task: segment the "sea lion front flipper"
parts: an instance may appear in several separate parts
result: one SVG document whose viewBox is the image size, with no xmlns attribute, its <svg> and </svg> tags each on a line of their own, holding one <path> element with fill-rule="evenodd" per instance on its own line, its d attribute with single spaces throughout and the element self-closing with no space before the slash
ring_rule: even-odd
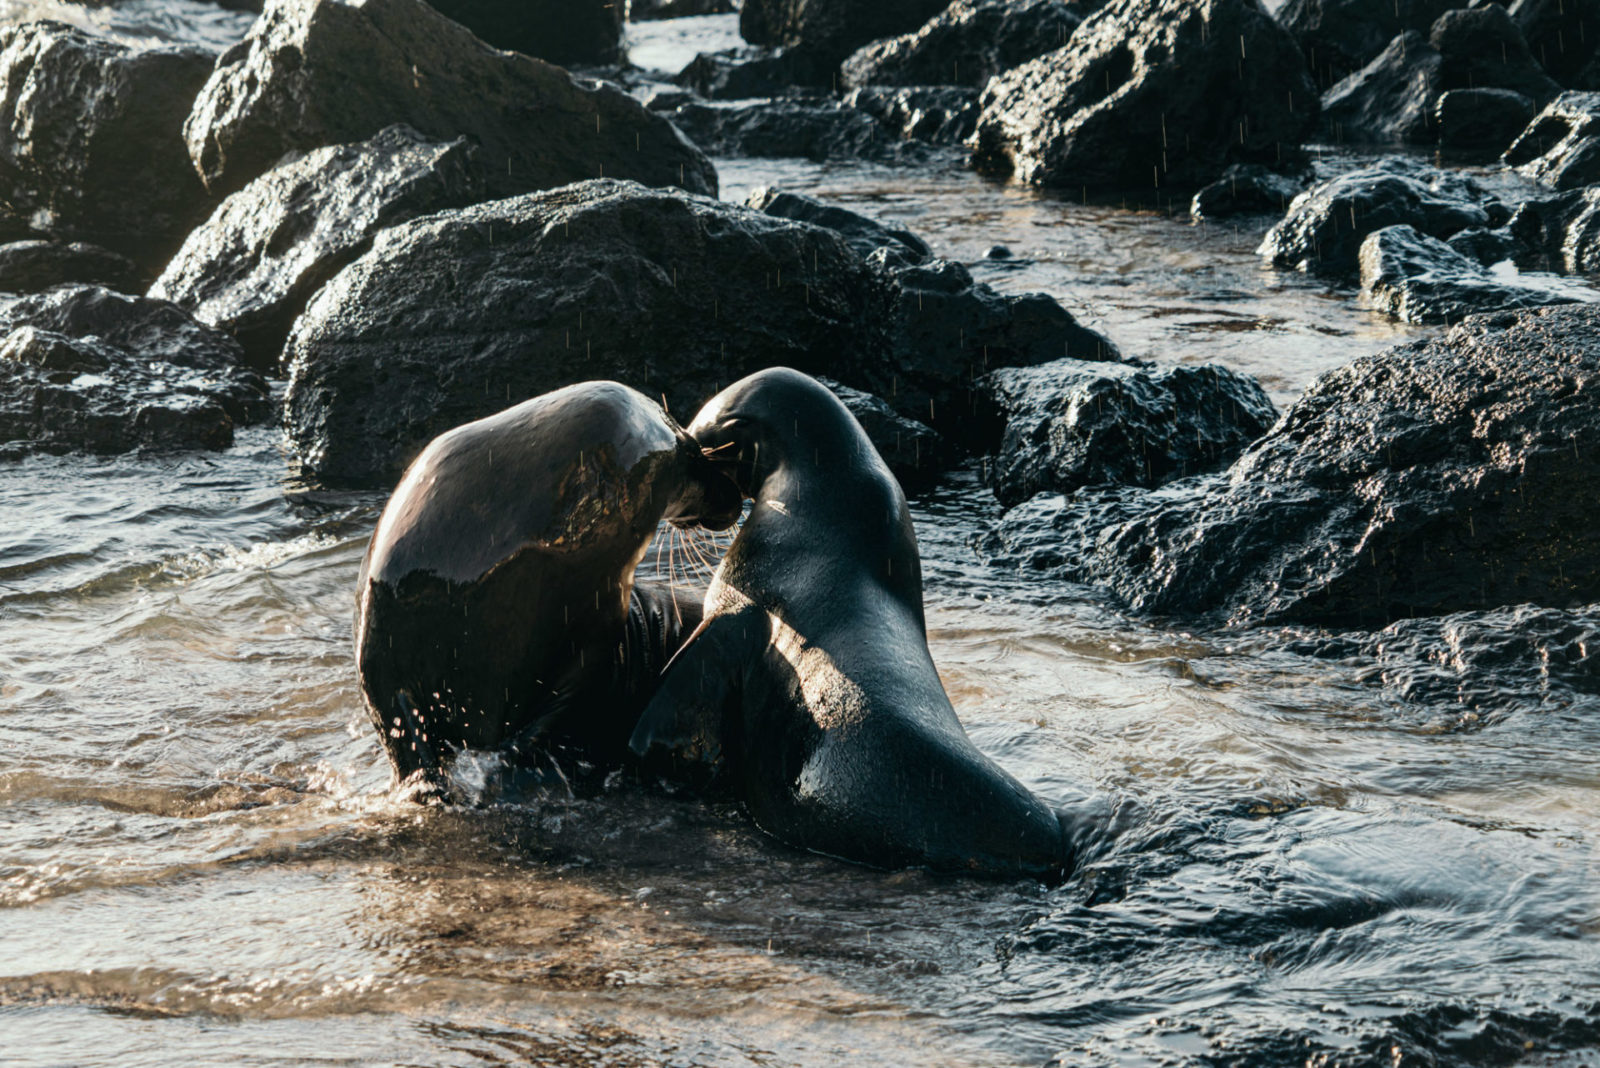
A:
<svg viewBox="0 0 1600 1068">
<path fill-rule="evenodd" d="M 759 626 L 762 613 L 751 607 L 706 618 L 670 660 L 657 690 L 639 718 L 628 746 L 643 762 L 676 777 L 708 782 L 724 765 L 730 751 L 728 732 L 740 695 L 745 668 L 761 652 L 764 631 Z"/>
</svg>

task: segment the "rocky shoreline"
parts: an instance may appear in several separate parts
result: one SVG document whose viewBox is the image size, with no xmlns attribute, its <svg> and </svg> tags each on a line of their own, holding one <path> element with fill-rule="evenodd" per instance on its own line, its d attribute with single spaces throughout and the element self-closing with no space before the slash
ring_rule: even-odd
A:
<svg viewBox="0 0 1600 1068">
<path fill-rule="evenodd" d="M 13 293 L 0 346 L 0 454 L 227 448 L 235 427 L 279 416 L 302 471 L 329 484 L 385 486 L 437 432 L 573 381 L 615 377 L 687 413 L 733 378 L 787 364 L 831 381 L 909 488 L 973 466 L 1009 512 L 979 548 L 990 561 L 1094 584 L 1127 609 L 1226 627 L 1301 624 L 1363 632 L 1471 612 L 1542 618 L 1600 602 L 1593 494 L 1596 295 L 1581 280 L 1600 260 L 1599 65 L 1572 53 L 1569 12 L 1526 0 L 1504 8 L 1293 1 L 1271 16 L 1253 0 L 903 0 L 881 5 L 744 0 L 741 49 L 700 55 L 672 80 L 627 65 L 616 6 L 599 5 L 559 33 L 530 34 L 493 5 L 269 0 L 246 38 L 219 56 L 183 46 L 140 47 L 46 20 L 0 30 L 0 286 Z M 1197 222 L 1277 215 L 1259 250 L 1264 267 L 1317 275 L 1383 315 L 1451 327 L 1437 339 L 1380 353 L 1323 376 L 1281 415 L 1254 379 L 1217 366 L 1151 365 L 1047 294 L 1002 294 L 910 232 L 811 198 L 768 188 L 741 205 L 719 200 L 713 155 L 865 160 L 896 167 L 962 166 L 1064 195 L 1186 205 Z M 1330 176 L 1315 165 L 1318 142 L 1360 140 L 1390 145 L 1397 154 Z M 634 5 L 633 18 L 670 18 L 725 9 L 711 4 Z"/>
</svg>

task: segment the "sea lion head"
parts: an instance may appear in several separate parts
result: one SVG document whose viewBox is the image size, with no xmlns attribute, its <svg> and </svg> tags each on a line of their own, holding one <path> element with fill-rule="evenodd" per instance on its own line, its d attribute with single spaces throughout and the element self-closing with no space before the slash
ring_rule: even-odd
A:
<svg viewBox="0 0 1600 1068">
<path fill-rule="evenodd" d="M 742 511 L 743 493 L 721 465 L 715 463 L 706 456 L 699 444 L 688 432 L 673 423 L 678 439 L 677 461 L 683 474 L 681 486 L 663 516 L 666 521 L 679 528 L 703 527 L 715 531 L 726 530 L 737 521 Z"/>
<path fill-rule="evenodd" d="M 882 461 L 855 419 L 833 393 L 814 378 L 792 369 L 779 367 L 763 370 L 738 381 L 709 400 L 690 425 L 687 432 L 699 443 L 706 457 L 730 477 L 745 497 L 758 498 L 764 483 L 777 471 L 805 466 L 841 473 L 863 463 L 882 468 Z"/>
</svg>

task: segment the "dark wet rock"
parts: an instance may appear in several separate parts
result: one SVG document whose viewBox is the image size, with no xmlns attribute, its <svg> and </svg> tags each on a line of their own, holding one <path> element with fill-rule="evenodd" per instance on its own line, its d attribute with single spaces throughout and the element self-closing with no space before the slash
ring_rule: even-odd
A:
<svg viewBox="0 0 1600 1068">
<path fill-rule="evenodd" d="M 248 363 L 264 370 L 275 366 L 290 327 L 316 289 L 367 249 L 377 231 L 429 212 L 470 203 L 482 196 L 483 181 L 465 139 L 448 144 L 431 141 L 406 126 L 394 126 L 365 142 L 318 149 L 271 170 L 225 200 L 208 221 L 195 230 L 149 292 L 152 297 L 174 301 L 204 321 L 233 333 L 244 347 Z"/>
<path fill-rule="evenodd" d="M 511 50 L 564 66 L 611 63 L 620 57 L 624 5 L 618 0 L 428 0 L 430 6 L 469 29 L 480 39 L 498 49 Z"/>
<path fill-rule="evenodd" d="M 1469 722 L 1488 723 L 1525 708 L 1560 707 L 1572 704 L 1575 696 L 1600 694 L 1600 604 L 1564 610 L 1525 604 L 1496 609 L 1399 620 L 1378 631 L 1328 634 L 1292 631 L 1274 636 L 1278 647 L 1304 656 L 1370 662 L 1368 674 L 1399 700 L 1430 705 L 1456 705 Z"/>
<path fill-rule="evenodd" d="M 805 195 L 785 192 L 772 187 L 758 187 L 747 196 L 745 203 L 750 208 L 774 216 L 817 225 L 837 232 L 858 255 L 865 258 L 881 248 L 891 250 L 886 259 L 894 266 L 923 263 L 932 257 L 931 249 L 922 239 L 905 229 L 887 227 L 868 217 Z"/>
<path fill-rule="evenodd" d="M 1580 273 L 1600 273 L 1600 186 L 1589 186 L 1552 197 L 1527 201 L 1517 207 L 1510 220 L 1492 235 L 1504 242 L 1497 259 L 1509 258 L 1525 269 Z M 1480 262 L 1497 262 L 1480 254 Z M 1494 251 L 1485 243 L 1485 252 Z"/>
<path fill-rule="evenodd" d="M 557 66 L 520 54 L 494 50 L 418 0 L 367 0 L 359 6 L 332 0 L 272 0 L 245 40 L 222 56 L 184 125 L 190 156 L 211 188 L 220 195 L 234 192 L 275 165 L 285 153 L 365 140 L 391 124 L 406 123 L 428 137 L 448 141 L 464 136 L 476 144 L 491 196 L 502 197 L 603 175 L 715 193 L 715 168 L 667 121 L 613 85 L 576 79 Z"/>
<path fill-rule="evenodd" d="M 445 429 L 575 381 L 611 377 L 665 399 L 673 412 L 690 414 L 720 387 L 760 367 L 782 364 L 864 386 L 859 369 L 883 358 L 872 318 L 880 298 L 878 278 L 836 233 L 723 203 L 606 179 L 427 217 L 381 232 L 370 251 L 324 286 L 297 324 L 287 346 L 289 439 L 308 468 L 329 480 L 374 481 L 394 477 L 426 442 Z"/>
<path fill-rule="evenodd" d="M 1568 190 L 1600 182 L 1600 92 L 1566 92 L 1552 100 L 1529 124 L 1506 151 L 1504 160 L 1532 178 L 1560 190 Z"/>
<path fill-rule="evenodd" d="M 1190 213 L 1195 220 L 1208 220 L 1240 214 L 1282 214 L 1305 187 L 1304 182 L 1256 164 L 1236 164 L 1227 168 L 1219 179 L 1201 188 L 1191 200 Z"/>
<path fill-rule="evenodd" d="M 115 453 L 143 447 L 159 449 L 227 448 L 236 425 L 263 420 L 272 410 L 268 386 L 259 375 L 239 365 L 239 348 L 228 336 L 197 322 L 172 303 L 118 294 L 98 286 L 69 285 L 18 301 L 0 314 L 0 438 L 27 450 Z"/>
<path fill-rule="evenodd" d="M 1427 31 L 1440 16 L 1464 0 L 1289 0 L 1278 13 L 1278 18 L 1301 45 L 1318 84 L 1326 88 L 1361 68 L 1382 53 L 1395 37 L 1407 31 Z"/>
<path fill-rule="evenodd" d="M 1359 268 L 1357 257 L 1360 244 L 1368 234 L 1388 226 L 1407 223 L 1428 236 L 1445 237 L 1467 228 L 1492 226 L 1504 221 L 1510 212 L 1491 202 L 1485 190 L 1470 178 L 1401 158 L 1390 158 L 1366 169 L 1350 172 L 1309 189 L 1293 201 L 1286 216 L 1266 234 L 1258 251 L 1271 265 L 1337 276 L 1354 276 Z"/>
<path fill-rule="evenodd" d="M 898 414 L 884 399 L 825 378 L 820 380 L 839 398 L 855 417 L 887 465 L 908 492 L 934 483 L 954 458 L 954 452 L 941 436 L 925 424 Z"/>
<path fill-rule="evenodd" d="M 952 85 L 981 89 L 991 77 L 1063 47 L 1093 5 L 1059 0 L 958 0 L 913 32 L 872 42 L 851 54 L 840 67 L 841 82 L 848 87 L 871 85 L 925 86 Z"/>
<path fill-rule="evenodd" d="M 1222 616 L 1235 623 L 1288 620 L 1370 628 L 1410 616 L 1435 615 L 1524 603 L 1552 607 L 1600 601 L 1600 480 L 1593 476 L 1600 453 L 1600 307 L 1572 306 L 1477 316 L 1435 338 L 1365 357 L 1319 378 L 1274 427 L 1225 472 L 1187 479 L 1153 490 L 1083 491 L 1071 498 L 1042 495 L 1012 511 L 981 548 L 998 561 L 1040 567 L 1105 586 L 1133 608 L 1154 613 Z"/>
<path fill-rule="evenodd" d="M 1537 106 L 1532 98 L 1511 89 L 1457 89 L 1442 93 L 1435 102 L 1435 126 L 1441 147 L 1449 149 L 1483 149 L 1497 155 L 1512 143 L 1533 118 Z"/>
<path fill-rule="evenodd" d="M 1593 61 L 1600 38 L 1600 4 L 1593 0 L 1517 0 L 1509 6 L 1509 14 L 1518 27 L 1533 56 L 1556 81 L 1567 87 L 1594 89 L 1600 85 L 1582 84 L 1584 71 Z"/>
<path fill-rule="evenodd" d="M 987 260 L 1008 260 L 1012 258 L 1014 254 L 1010 248 L 1002 244 L 997 244 L 991 246 L 984 251 L 983 258 Z"/>
<path fill-rule="evenodd" d="M 763 366 L 786 365 L 884 397 L 896 410 L 958 441 L 971 413 L 971 381 L 987 366 L 1046 360 L 1074 347 L 1115 357 L 1116 349 L 1045 296 L 1006 297 L 973 282 L 960 265 L 938 263 L 894 269 L 880 249 L 865 263 L 838 232 L 705 198 L 606 179 L 442 213 L 384 230 L 368 252 L 324 286 L 298 321 L 288 343 L 287 421 L 291 442 L 308 468 L 329 481 L 379 481 L 397 474 L 421 446 L 442 430 L 577 380 L 612 377 L 666 400 L 673 412 L 691 413 L 720 387 Z"/>
<path fill-rule="evenodd" d="M 744 0 L 740 12 L 740 34 L 750 44 L 789 48 L 809 55 L 822 67 L 832 70 L 855 50 L 872 41 L 912 31 L 943 10 L 950 0 L 774 0 Z"/>
<path fill-rule="evenodd" d="M 700 100 L 699 94 L 691 90 L 661 85 L 654 85 L 642 92 L 640 98 L 648 110 L 656 111 L 668 111 Z"/>
<path fill-rule="evenodd" d="M 692 89 L 702 97 L 718 100 L 762 98 L 788 95 L 798 87 L 828 85 L 830 74 L 806 54 L 789 50 L 747 47 L 719 52 L 698 54 L 675 78 L 678 83 Z"/>
<path fill-rule="evenodd" d="M 906 140 L 862 110 L 829 100 L 777 99 L 749 102 L 686 105 L 667 113 L 675 124 L 700 147 L 719 156 L 774 158 L 795 157 L 815 160 L 860 159 L 886 163 L 926 163 L 937 149 L 924 143 Z"/>
<path fill-rule="evenodd" d="M 208 76 L 215 56 L 196 47 L 133 48 L 53 21 L 0 28 L 0 198 L 11 212 L 55 234 L 102 245 L 157 268 L 211 207 L 190 163 L 183 142 L 183 124 L 193 98 Z"/>
<path fill-rule="evenodd" d="M 734 0 L 627 0 L 627 20 L 638 21 L 731 13 L 738 9 Z"/>
<path fill-rule="evenodd" d="M 944 260 L 897 267 L 889 249 L 880 249 L 868 259 L 888 276 L 887 341 L 889 356 L 879 367 L 892 369 L 888 376 L 870 370 L 863 381 L 874 392 L 889 399 L 896 409 L 926 422 L 964 448 L 974 452 L 988 451 L 999 439 L 982 394 L 970 385 L 977 376 L 996 368 L 1031 366 L 1064 358 L 1094 362 L 1121 362 L 1122 354 L 1106 336 L 1080 323 L 1051 297 L 1041 293 L 1007 295 L 973 279 L 965 265 Z"/>
<path fill-rule="evenodd" d="M 1407 30 L 1366 66 L 1340 81 L 1322 97 L 1322 123 L 1336 141 L 1365 142 L 1427 143 L 1434 138 L 1433 102 L 1444 89 L 1442 74 L 1443 59 L 1423 34 Z"/>
<path fill-rule="evenodd" d="M 1032 367 L 1001 369 L 982 378 L 977 386 L 1005 426 L 1000 446 L 984 468 L 985 479 L 1003 505 L 1015 505 L 1040 492 L 1072 492 L 1091 485 L 1153 486 L 1228 464 L 1251 442 L 1271 427 L 1278 413 L 1256 380 L 1215 365 L 1141 369 L 1125 365 L 1062 360 Z"/>
<path fill-rule="evenodd" d="M 867 86 L 851 90 L 843 99 L 844 104 L 868 114 L 900 137 L 939 145 L 954 146 L 964 144 L 974 133 L 979 112 L 977 90 L 939 86 L 907 87 L 889 87 Z"/>
<path fill-rule="evenodd" d="M 1439 239 L 1420 234 L 1408 224 L 1383 228 L 1367 236 L 1360 246 L 1359 257 L 1363 300 L 1370 306 L 1401 320 L 1420 323 L 1457 322 L 1469 314 L 1499 310 L 1535 307 L 1573 302 L 1571 296 L 1503 282 L 1479 263 Z"/>
<path fill-rule="evenodd" d="M 1300 48 L 1254 0 L 1121 0 L 1086 19 L 1066 47 L 995 77 L 982 93 L 974 162 L 988 171 L 1008 171 L 1026 184 L 1143 189 L 1198 186 L 1214 180 L 1230 162 L 1276 162 L 1292 152 L 1315 119 L 1318 103 Z"/>
<path fill-rule="evenodd" d="M 34 239 L 0 245 L 0 292 L 17 293 L 33 293 L 64 283 L 93 283 L 120 290 L 136 288 L 140 275 L 138 267 L 126 257 L 94 245 Z"/>
<path fill-rule="evenodd" d="M 1482 7 L 1447 11 L 1432 26 L 1427 37 L 1414 30 L 1398 35 L 1372 62 L 1332 87 L 1322 99 L 1324 125 L 1338 140 L 1362 142 L 1432 143 L 1441 134 L 1436 122 L 1437 100 L 1449 90 L 1497 88 L 1512 90 L 1542 103 L 1560 90 L 1530 56 L 1519 32 L 1501 7 L 1489 3 Z"/>
</svg>

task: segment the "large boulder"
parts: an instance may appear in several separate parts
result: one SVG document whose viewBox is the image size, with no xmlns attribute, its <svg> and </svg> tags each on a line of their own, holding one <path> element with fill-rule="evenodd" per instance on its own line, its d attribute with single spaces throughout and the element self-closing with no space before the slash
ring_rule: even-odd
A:
<svg viewBox="0 0 1600 1068">
<path fill-rule="evenodd" d="M 45 21 L 0 28 L 0 203 L 55 234 L 95 242 L 158 268 L 211 206 L 190 164 L 183 141 L 183 123 L 193 99 L 210 72 L 215 56 L 195 47 L 138 48 L 97 37 L 61 23 Z"/>
<path fill-rule="evenodd" d="M 816 93 L 815 84 L 828 85 L 831 75 L 806 53 L 790 50 L 747 46 L 715 52 L 701 52 L 674 77 L 676 83 L 691 89 L 700 96 L 712 100 L 742 100 L 790 95 L 797 92 Z"/>
<path fill-rule="evenodd" d="M 494 50 L 420 0 L 271 0 L 245 40 L 222 56 L 195 102 L 184 129 L 192 162 L 213 192 L 228 195 L 271 168 L 287 153 L 364 140 L 395 123 L 406 123 L 426 136 L 448 142 L 464 136 L 476 144 L 491 196 L 504 197 L 599 176 L 627 178 L 653 185 L 678 185 L 692 191 L 714 193 L 718 185 L 712 164 L 667 121 L 613 85 L 576 79 L 563 69 L 529 56 Z"/>
<path fill-rule="evenodd" d="M 1316 118 L 1318 100 L 1298 44 L 1253 0 L 1116 0 L 1084 21 L 1065 47 L 997 76 L 985 87 L 974 145 L 976 165 L 991 171 L 1008 171 L 1021 182 L 1048 186 L 1153 189 L 1204 185 L 1232 162 L 1276 162 L 1295 149 Z"/>
<path fill-rule="evenodd" d="M 428 0 L 429 5 L 472 31 L 479 38 L 497 48 L 519 52 L 563 66 L 612 63 L 620 57 L 623 16 L 622 0 Z"/>
<path fill-rule="evenodd" d="M 1592 65 L 1600 39 L 1600 3 L 1595 0 L 1514 0 L 1508 11 L 1527 43 L 1531 53 L 1551 76 L 1562 85 L 1571 88 L 1597 89 L 1600 85 L 1585 84 L 1584 73 Z"/>
<path fill-rule="evenodd" d="M 740 34 L 751 44 L 788 48 L 803 52 L 826 68 L 836 68 L 849 54 L 868 42 L 914 30 L 945 8 L 950 0 L 761 0 L 744 0 L 740 12 Z"/>
<path fill-rule="evenodd" d="M 465 139 L 446 144 L 429 140 L 408 127 L 394 125 L 366 142 L 317 149 L 271 170 L 224 200 L 209 220 L 195 230 L 149 291 L 152 297 L 176 302 L 205 322 L 232 332 L 244 347 L 248 363 L 265 370 L 276 366 L 288 330 L 317 288 L 367 249 L 377 231 L 426 213 L 473 202 L 481 197 L 484 181 Z"/>
<path fill-rule="evenodd" d="M 1111 356 L 1116 350 L 1046 297 L 1005 297 L 974 284 L 957 265 L 931 264 L 894 269 L 879 250 L 866 262 L 835 231 L 713 200 L 609 179 L 423 217 L 379 233 L 370 251 L 325 284 L 300 317 L 285 349 L 289 370 L 287 421 L 290 441 L 309 470 L 330 481 L 381 481 L 396 475 L 425 443 L 442 430 L 574 381 L 610 376 L 665 400 L 673 412 L 690 414 L 723 385 L 764 366 L 786 365 L 882 396 L 901 414 L 960 431 L 971 408 L 971 382 L 987 366 L 1046 360 L 1093 338 Z"/>
<path fill-rule="evenodd" d="M 1506 89 L 1542 104 L 1561 91 L 1530 56 L 1518 30 L 1503 8 L 1489 3 L 1481 7 L 1447 11 L 1431 27 L 1427 38 L 1412 30 L 1397 36 L 1377 58 L 1330 89 L 1322 98 L 1323 123 L 1338 141 L 1431 143 L 1441 135 L 1435 118 L 1440 97 L 1451 90 Z"/>
<path fill-rule="evenodd" d="M 1466 228 L 1499 225 L 1511 212 L 1490 199 L 1486 191 L 1471 178 L 1401 158 L 1391 158 L 1318 184 L 1295 198 L 1284 218 L 1266 233 L 1258 251 L 1272 266 L 1352 278 L 1358 271 L 1358 249 L 1368 234 L 1388 226 L 1407 223 L 1428 236 L 1447 237 Z"/>
<path fill-rule="evenodd" d="M 790 193 L 774 187 L 764 186 L 753 189 L 744 202 L 748 207 L 769 215 L 824 227 L 838 233 L 859 256 L 868 257 L 881 248 L 890 249 L 888 260 L 896 265 L 922 263 L 932 258 L 932 252 L 926 242 L 908 230 L 888 227 L 866 216 L 803 194 Z"/>
<path fill-rule="evenodd" d="M 1537 108 L 1532 98 L 1513 90 L 1490 88 L 1449 90 L 1440 95 L 1434 103 L 1434 122 L 1440 147 L 1452 150 L 1485 150 L 1494 156 L 1500 155 L 1532 120 Z"/>
<path fill-rule="evenodd" d="M 65 283 L 93 283 L 119 290 L 126 290 L 135 286 L 141 272 L 131 260 L 109 250 L 85 243 L 70 243 L 41 239 L 31 239 L 0 245 L 0 293 L 34 293 Z"/>
<path fill-rule="evenodd" d="M 1526 201 L 1519 205 L 1505 225 L 1487 236 L 1494 240 L 1469 251 L 1482 262 L 1494 262 L 1508 258 L 1524 269 L 1592 274 L 1600 271 L 1600 186 L 1589 186 L 1552 197 Z"/>
<path fill-rule="evenodd" d="M 1318 378 L 1275 426 L 1224 473 L 1182 480 L 1152 491 L 1119 490 L 1064 498 L 1041 495 L 1009 514 L 983 547 L 994 559 L 1047 568 L 1104 585 L 1135 609 L 1165 614 L 1206 615 L 1239 623 L 1290 620 L 1372 628 L 1400 619 L 1524 603 L 1556 607 L 1600 601 L 1600 478 L 1600 408 L 1592 394 L 1600 380 L 1600 306 L 1571 306 L 1473 317 L 1436 338 L 1365 357 Z"/>
<path fill-rule="evenodd" d="M 1600 92 L 1565 92 L 1551 101 L 1530 123 L 1505 152 L 1504 160 L 1528 176 L 1560 190 L 1569 190 L 1600 182 Z"/>
<path fill-rule="evenodd" d="M 228 336 L 197 322 L 172 303 L 118 294 L 93 285 L 68 285 L 18 301 L 0 313 L 0 449 L 7 453 L 37 450 L 115 453 L 143 447 L 160 449 L 225 448 L 232 443 L 234 426 L 261 420 L 271 412 L 270 392 L 261 376 L 240 366 L 238 346 Z"/>
<path fill-rule="evenodd" d="M 1513 283 L 1492 273 L 1481 264 L 1438 239 L 1421 234 L 1407 224 L 1378 229 L 1363 240 L 1359 252 L 1362 297 L 1367 305 L 1398 319 L 1418 323 L 1456 322 L 1474 313 L 1569 303 L 1576 299 L 1567 293 Z"/>
<path fill-rule="evenodd" d="M 1091 7 L 1072 0 L 957 0 L 914 32 L 872 42 L 850 55 L 841 66 L 840 79 L 847 88 L 869 85 L 923 86 L 948 85 L 981 89 L 991 77 L 1064 46 Z"/>
<path fill-rule="evenodd" d="M 1062 360 L 1032 367 L 1000 369 L 984 377 L 978 384 L 1005 427 L 1000 446 L 984 466 L 984 478 L 1004 505 L 1015 505 L 1040 492 L 1070 493 L 1089 485 L 1153 486 L 1223 466 L 1269 428 L 1278 416 L 1272 402 L 1254 379 L 1215 365 L 1141 369 L 1125 365 Z"/>
<path fill-rule="evenodd" d="M 1458 6 L 1463 0 L 1288 0 L 1278 12 L 1278 19 L 1302 46 L 1318 85 L 1327 88 L 1368 64 L 1389 46 L 1394 38 L 1407 31 L 1425 31 L 1446 11 Z"/>
</svg>

